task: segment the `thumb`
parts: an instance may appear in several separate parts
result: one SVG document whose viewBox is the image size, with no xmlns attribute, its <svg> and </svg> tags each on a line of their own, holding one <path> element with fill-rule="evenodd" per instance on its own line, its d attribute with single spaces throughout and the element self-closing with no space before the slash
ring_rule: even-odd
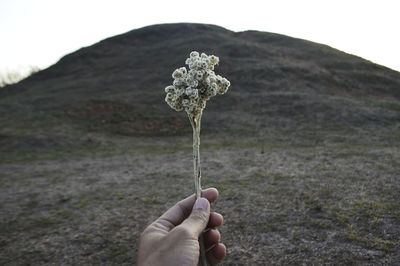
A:
<svg viewBox="0 0 400 266">
<path fill-rule="evenodd" d="M 189 230 L 197 239 L 200 235 L 205 229 L 208 223 L 210 215 L 210 205 L 209 201 L 205 198 L 198 198 L 195 203 L 193 207 L 192 211 L 188 218 L 180 225 L 188 230 Z"/>
</svg>

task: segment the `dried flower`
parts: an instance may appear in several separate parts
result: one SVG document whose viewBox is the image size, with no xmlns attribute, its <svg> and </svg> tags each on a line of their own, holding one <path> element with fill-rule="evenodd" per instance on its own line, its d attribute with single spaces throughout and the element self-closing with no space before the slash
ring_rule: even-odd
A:
<svg viewBox="0 0 400 266">
<path fill-rule="evenodd" d="M 209 56 L 204 53 L 199 54 L 198 52 L 194 51 L 190 53 L 190 57 L 186 59 L 185 63 L 188 65 L 189 71 L 184 67 L 175 70 L 172 75 L 174 80 L 172 85 L 166 87 L 165 91 L 167 94 L 165 99 L 169 106 L 177 111 L 185 110 L 190 115 L 195 116 L 202 112 L 208 99 L 218 94 L 225 94 L 231 84 L 227 79 L 215 74 L 213 70 L 215 65 L 219 64 L 219 58 L 213 54 Z"/>
<path fill-rule="evenodd" d="M 190 57 L 186 59 L 185 64 L 189 66 L 189 71 L 184 67 L 175 70 L 172 75 L 174 85 L 170 85 L 165 88 L 166 95 L 165 100 L 169 106 L 177 111 L 185 110 L 188 115 L 190 121 L 193 129 L 193 153 L 195 190 L 197 198 L 201 196 L 201 178 L 200 155 L 200 128 L 202 112 L 206 105 L 206 101 L 218 94 L 225 94 L 231 84 L 227 79 L 215 74 L 213 70 L 215 65 L 219 64 L 219 58 L 213 55 L 209 56 L 204 53 L 199 54 L 198 52 L 194 51 L 190 53 Z M 205 254 L 204 241 L 200 238 L 200 249 L 201 265 L 207 265 Z"/>
</svg>

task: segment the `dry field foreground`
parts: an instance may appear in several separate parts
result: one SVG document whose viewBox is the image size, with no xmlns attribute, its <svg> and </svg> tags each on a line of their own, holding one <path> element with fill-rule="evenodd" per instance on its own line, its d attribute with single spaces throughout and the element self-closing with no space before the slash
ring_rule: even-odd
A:
<svg viewBox="0 0 400 266">
<path fill-rule="evenodd" d="M 224 265 L 299 265 L 303 264 L 364 265 L 396 265 L 400 260 L 400 184 L 398 177 L 400 170 L 400 153 L 397 145 L 372 143 L 363 145 L 343 142 L 297 143 L 296 137 L 291 136 L 281 142 L 247 138 L 229 140 L 205 134 L 202 145 L 204 187 L 214 186 L 220 190 L 220 199 L 212 208 L 225 216 L 225 224 L 220 230 L 229 252 Z M 114 143 L 118 149 L 98 152 L 94 149 L 87 153 L 49 158 L 39 158 L 16 162 L 5 162 L 0 165 L 0 212 L 1 216 L 0 265 L 130 265 L 135 262 L 139 235 L 146 225 L 174 203 L 192 192 L 190 137 L 145 138 L 121 137 Z"/>
</svg>

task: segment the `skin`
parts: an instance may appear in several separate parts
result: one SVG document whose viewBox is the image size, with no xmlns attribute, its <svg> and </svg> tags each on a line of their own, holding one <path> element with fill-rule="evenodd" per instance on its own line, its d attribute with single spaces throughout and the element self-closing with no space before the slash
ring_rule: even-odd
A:
<svg viewBox="0 0 400 266">
<path fill-rule="evenodd" d="M 222 261 L 226 254 L 226 246 L 220 242 L 221 235 L 216 228 L 223 224 L 223 216 L 215 212 L 210 212 L 210 203 L 214 202 L 218 197 L 218 190 L 214 188 L 210 188 L 202 191 L 202 197 L 196 201 L 195 194 L 177 203 L 144 230 L 141 236 L 138 257 L 138 266 L 156 266 L 160 265 L 167 266 L 171 265 L 178 266 L 195 266 L 198 264 L 200 251 L 198 237 L 203 234 L 205 244 L 207 261 L 211 265 L 215 265 Z"/>
</svg>

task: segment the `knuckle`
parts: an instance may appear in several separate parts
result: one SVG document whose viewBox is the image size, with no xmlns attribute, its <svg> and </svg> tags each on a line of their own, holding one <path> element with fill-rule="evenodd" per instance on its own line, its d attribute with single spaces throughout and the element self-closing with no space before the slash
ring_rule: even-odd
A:
<svg viewBox="0 0 400 266">
<path fill-rule="evenodd" d="M 204 223 L 207 223 L 209 219 L 209 214 L 203 211 L 194 210 L 191 216 L 192 216 L 192 218 L 198 221 L 200 221 Z"/>
<path fill-rule="evenodd" d="M 174 229 L 175 233 L 177 233 L 179 235 L 190 238 L 190 236 L 191 238 L 193 234 L 189 227 L 183 226 L 179 226 Z"/>
</svg>

